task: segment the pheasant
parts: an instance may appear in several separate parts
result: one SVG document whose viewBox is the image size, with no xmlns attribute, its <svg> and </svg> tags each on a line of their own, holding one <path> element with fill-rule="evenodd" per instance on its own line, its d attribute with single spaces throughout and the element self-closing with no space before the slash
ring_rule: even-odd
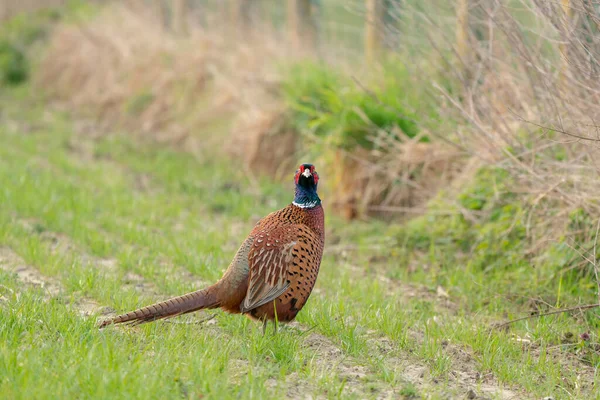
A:
<svg viewBox="0 0 600 400">
<path fill-rule="evenodd" d="M 293 202 L 284 208 L 268 215 L 259 221 L 242 244 L 221 279 L 209 287 L 145 307 L 101 322 L 99 328 L 112 324 L 126 323 L 135 325 L 160 319 L 169 318 L 203 309 L 220 308 L 229 313 L 240 313 L 263 322 L 263 333 L 268 320 L 283 322 L 291 322 L 308 300 L 318 275 L 324 247 L 324 212 L 317 191 L 319 177 L 313 164 L 301 164 L 295 174 L 295 196 Z"/>
</svg>

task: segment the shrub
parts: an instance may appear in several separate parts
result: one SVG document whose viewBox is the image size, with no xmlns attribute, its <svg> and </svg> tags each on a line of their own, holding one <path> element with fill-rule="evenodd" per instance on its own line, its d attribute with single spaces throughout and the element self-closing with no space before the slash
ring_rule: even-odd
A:
<svg viewBox="0 0 600 400">
<path fill-rule="evenodd" d="M 303 62 L 290 68 L 284 79 L 283 88 L 284 98 L 289 107 L 293 110 L 291 117 L 293 123 L 298 131 L 307 131 L 326 139 L 334 146 L 348 150 L 358 147 L 370 150 L 375 147 L 374 135 L 383 134 L 392 139 L 396 138 L 395 127 L 405 135 L 413 139 L 419 132 L 415 113 L 404 107 L 403 102 L 406 98 L 402 81 L 401 71 L 387 69 L 382 79 L 376 82 L 369 82 L 368 89 L 362 87 L 348 75 L 333 67 L 313 62 Z M 422 141 L 428 141 L 425 136 Z"/>
<path fill-rule="evenodd" d="M 0 83 L 12 85 L 19 84 L 26 80 L 29 74 L 29 65 L 26 57 L 23 51 L 18 48 L 13 44 L 7 41 L 0 41 Z"/>
</svg>

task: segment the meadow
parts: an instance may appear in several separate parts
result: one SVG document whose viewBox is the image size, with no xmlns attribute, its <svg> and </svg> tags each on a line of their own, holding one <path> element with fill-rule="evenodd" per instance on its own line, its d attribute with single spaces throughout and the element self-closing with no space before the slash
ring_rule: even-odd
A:
<svg viewBox="0 0 600 400">
<path fill-rule="evenodd" d="M 309 135 L 297 159 L 315 158 L 326 216 L 326 246 L 319 277 L 309 301 L 294 323 L 263 335 L 261 324 L 241 316 L 211 310 L 139 326 L 96 328 L 102 318 L 207 286 L 219 278 L 242 241 L 261 217 L 292 202 L 294 168 L 270 174 L 249 165 L 242 157 L 232 157 L 223 142 L 236 140 L 230 129 L 240 100 L 205 124 L 192 119 L 194 150 L 149 135 L 134 120 L 153 122 L 159 132 L 173 127 L 156 120 L 156 108 L 180 117 L 185 111 L 168 97 L 189 99 L 184 82 L 166 80 L 166 96 L 149 95 L 133 83 L 132 94 L 114 94 L 107 84 L 105 97 L 77 91 L 80 82 L 93 82 L 95 89 L 114 78 L 89 75 L 77 81 L 75 71 L 86 71 L 87 67 L 70 63 L 67 53 L 55 53 L 59 41 L 39 45 L 26 78 L 0 87 L 0 394 L 9 399 L 52 398 L 237 398 L 250 399 L 313 398 L 376 399 L 398 398 L 585 399 L 600 398 L 599 294 L 596 249 L 598 225 L 591 206 L 564 207 L 553 199 L 522 193 L 523 181 L 501 162 L 476 164 L 458 183 L 442 188 L 402 219 L 368 215 L 348 219 L 336 201 L 340 183 L 333 170 L 332 153 L 322 155 L 341 137 L 344 151 L 365 145 L 365 121 L 347 115 L 357 103 L 381 129 L 401 126 L 406 136 L 421 138 L 441 127 L 439 110 L 422 96 L 411 81 L 391 87 L 389 74 L 372 102 L 359 88 L 348 94 L 349 80 L 340 71 L 306 64 L 285 71 L 282 91 L 290 126 Z M 408 109 L 402 118 L 379 103 L 410 89 L 403 101 L 419 105 L 417 114 Z M 552 149 L 535 157 L 560 162 L 570 151 Z M 72 86 L 58 86 L 50 67 L 64 71 Z M 424 113 L 429 117 L 419 132 L 411 121 Z M 411 74 L 400 69 L 390 69 L 400 81 Z M 209 108 L 204 98 L 194 98 L 196 108 Z M 72 37 L 67 29 L 56 33 L 58 38 Z M 220 90 L 211 87 L 202 94 L 211 97 Z M 562 216 L 558 229 L 548 219 Z M 561 232 L 551 239 L 538 232 Z M 506 154 L 519 156 L 518 149 L 509 147 Z M 423 143 L 435 141 L 435 131 Z"/>
</svg>

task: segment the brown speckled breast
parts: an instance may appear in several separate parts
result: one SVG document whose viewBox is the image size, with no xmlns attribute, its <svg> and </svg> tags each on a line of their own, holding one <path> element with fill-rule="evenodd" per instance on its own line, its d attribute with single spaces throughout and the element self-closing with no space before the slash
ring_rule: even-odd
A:
<svg viewBox="0 0 600 400">
<path fill-rule="evenodd" d="M 257 319 L 277 319 L 282 322 L 292 321 L 308 300 L 317 279 L 324 247 L 324 214 L 321 205 L 310 209 L 304 209 L 291 205 L 269 215 L 258 223 L 251 234 L 254 242 L 248 256 L 250 271 L 248 292 L 241 306 L 242 311 Z"/>
</svg>

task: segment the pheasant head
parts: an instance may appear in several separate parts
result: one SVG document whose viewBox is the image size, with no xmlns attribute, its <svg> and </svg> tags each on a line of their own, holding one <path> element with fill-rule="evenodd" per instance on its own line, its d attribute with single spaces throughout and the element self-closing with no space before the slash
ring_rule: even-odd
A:
<svg viewBox="0 0 600 400">
<path fill-rule="evenodd" d="M 298 168 L 295 175 L 295 196 L 293 204 L 301 208 L 312 208 L 321 204 L 321 201 L 317 193 L 317 189 L 319 177 L 313 164 L 301 164 Z"/>
</svg>

